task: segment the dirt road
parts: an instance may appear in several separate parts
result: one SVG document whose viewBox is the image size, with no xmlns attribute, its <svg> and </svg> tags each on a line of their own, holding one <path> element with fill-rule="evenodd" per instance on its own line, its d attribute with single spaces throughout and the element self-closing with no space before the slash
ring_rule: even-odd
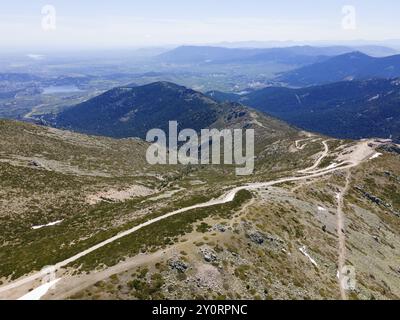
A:
<svg viewBox="0 0 400 320">
<path fill-rule="evenodd" d="M 324 150 L 321 155 L 315 162 L 311 167 L 298 171 L 298 173 L 308 173 L 318 167 L 323 159 L 328 155 L 329 151 L 329 147 L 327 143 L 330 140 L 326 140 L 322 142 L 323 146 L 324 146 Z"/>
<path fill-rule="evenodd" d="M 347 193 L 349 189 L 351 173 L 350 170 L 347 170 L 346 179 L 346 183 L 344 187 L 341 192 L 337 194 L 337 224 L 338 246 L 338 278 L 340 293 L 342 300 L 347 300 L 346 291 L 343 284 L 343 270 L 346 263 L 346 244 L 345 225 L 344 221 L 345 219 L 343 210 L 344 204 L 344 197 Z"/>
</svg>

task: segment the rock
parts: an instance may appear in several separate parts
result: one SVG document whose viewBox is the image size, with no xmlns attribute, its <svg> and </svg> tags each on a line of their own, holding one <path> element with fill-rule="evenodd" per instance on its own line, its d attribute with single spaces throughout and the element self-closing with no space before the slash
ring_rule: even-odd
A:
<svg viewBox="0 0 400 320">
<path fill-rule="evenodd" d="M 276 250 L 281 250 L 284 246 L 284 241 L 278 237 L 270 234 L 265 234 L 259 231 L 257 231 L 253 230 L 248 233 L 247 234 L 250 240 L 255 243 L 259 245 L 266 245 L 269 249 Z"/>
<path fill-rule="evenodd" d="M 389 177 L 392 176 L 392 173 L 388 171 L 384 171 L 384 175 L 389 176 Z"/>
<path fill-rule="evenodd" d="M 248 235 L 251 241 L 260 245 L 263 244 L 265 240 L 265 236 L 261 233 L 257 231 L 255 231 L 248 234 Z"/>
<path fill-rule="evenodd" d="M 226 230 L 226 226 L 220 224 L 216 224 L 213 228 L 215 230 L 221 232 L 225 232 Z"/>
<path fill-rule="evenodd" d="M 384 145 L 383 145 L 377 149 L 391 153 L 400 154 L 400 147 L 397 145 L 393 143 L 388 143 Z"/>
<path fill-rule="evenodd" d="M 208 248 L 201 248 L 200 251 L 203 256 L 204 260 L 211 263 L 211 262 L 215 262 L 218 258 L 215 252 L 212 250 Z"/>
<path fill-rule="evenodd" d="M 269 242 L 277 244 L 284 244 L 284 241 L 278 237 L 276 236 L 270 235 L 266 235 L 266 238 Z"/>
<path fill-rule="evenodd" d="M 182 273 L 186 272 L 188 268 L 188 266 L 185 262 L 178 260 L 172 260 L 168 262 L 171 268 L 176 270 Z"/>
<path fill-rule="evenodd" d="M 400 183 L 400 177 L 398 176 L 397 176 L 391 172 L 389 171 L 384 171 L 384 175 L 395 180 L 396 180 L 396 182 Z"/>
<path fill-rule="evenodd" d="M 111 203 L 115 202 L 117 202 L 112 199 L 102 196 L 100 196 L 100 199 L 103 201 Z"/>
<path fill-rule="evenodd" d="M 364 190 L 362 187 L 358 186 L 356 186 L 355 189 L 362 193 L 364 196 L 365 197 L 374 203 L 378 205 L 381 205 L 387 208 L 391 208 L 391 205 L 387 203 L 381 199 Z"/>
<path fill-rule="evenodd" d="M 38 162 L 34 160 L 30 160 L 28 164 L 31 166 L 37 167 L 41 167 L 41 164 Z"/>
</svg>

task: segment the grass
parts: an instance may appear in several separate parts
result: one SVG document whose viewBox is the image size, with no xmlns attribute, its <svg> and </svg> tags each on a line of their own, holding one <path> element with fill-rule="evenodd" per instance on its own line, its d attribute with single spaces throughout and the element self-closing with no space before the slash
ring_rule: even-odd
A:
<svg viewBox="0 0 400 320">
<path fill-rule="evenodd" d="M 162 295 L 161 289 L 165 282 L 161 274 L 159 273 L 155 273 L 151 276 L 150 281 L 143 280 L 137 279 L 139 278 L 134 279 L 127 284 L 133 291 L 133 295 L 138 299 L 142 300 L 155 299 L 159 300 L 164 298 L 163 293 Z"/>
<path fill-rule="evenodd" d="M 81 270 L 93 270 L 101 264 L 109 266 L 114 265 L 126 257 L 133 256 L 141 252 L 154 251 L 154 249 L 161 248 L 174 243 L 181 236 L 193 231 L 193 225 L 197 222 L 202 220 L 210 216 L 217 216 L 223 218 L 229 218 L 241 205 L 252 197 L 251 193 L 245 190 L 238 192 L 233 201 L 225 204 L 221 204 L 206 208 L 200 208 L 196 209 L 164 219 L 162 222 L 152 224 L 141 229 L 136 232 L 91 253 L 73 263 L 74 266 L 81 267 Z"/>
<path fill-rule="evenodd" d="M 58 211 L 58 218 L 63 211 L 65 219 L 60 225 L 36 230 L 31 230 L 31 225 L 40 224 L 34 219 L 26 219 L 22 225 L 17 219 L 11 221 L 5 218 L 0 219 L 2 234 L 3 241 L 10 242 L 0 248 L 0 276 L 10 276 L 14 279 L 34 270 L 38 270 L 47 265 L 52 265 L 76 254 L 123 231 L 169 212 L 209 200 L 220 195 L 220 193 L 215 194 L 211 193 L 207 196 L 200 194 L 196 194 L 185 199 L 177 200 L 140 218 L 131 218 L 129 222 L 118 225 L 114 222 L 143 208 L 148 204 L 141 202 L 147 198 L 138 198 L 119 203 L 111 203 L 101 202 L 93 206 L 74 206 L 70 203 L 62 208 L 62 212 Z M 72 215 L 69 210 L 75 211 Z M 15 243 L 11 242 L 14 238 Z"/>
<path fill-rule="evenodd" d="M 201 233 L 205 233 L 212 227 L 206 223 L 202 222 L 201 224 L 197 226 L 196 231 Z"/>
<path fill-rule="evenodd" d="M 213 176 L 215 181 L 209 183 L 209 189 L 193 187 L 185 194 L 161 201 L 147 201 L 151 196 L 128 200 L 122 203 L 110 203 L 102 202 L 92 206 L 86 204 L 86 196 L 103 188 L 113 188 L 145 182 L 148 187 L 159 190 L 164 184 L 178 184 L 190 174 L 196 173 L 200 168 L 175 167 L 171 168 L 152 167 L 150 172 L 166 178 L 162 181 L 153 176 L 146 176 L 147 168 L 143 167 L 143 160 L 138 156 L 145 147 L 145 143 L 132 139 L 117 140 L 99 137 L 94 137 L 59 131 L 17 122 L 0 120 L 0 158 L 17 163 L 0 162 L 0 263 L 0 277 L 10 277 L 14 279 L 30 272 L 63 260 L 93 245 L 147 220 L 180 208 L 207 201 L 222 194 L 222 190 L 214 187 L 214 183 L 221 185 L 221 176 L 216 168 L 210 169 L 204 177 Z M 29 157 L 61 162 L 67 166 L 73 165 L 80 170 L 88 170 L 95 175 L 72 174 L 61 170 L 47 170 L 28 166 Z M 63 220 L 62 224 L 32 231 L 32 225 L 45 224 L 58 220 Z M 138 217 L 136 213 L 148 207 L 148 212 L 145 217 Z M 110 176 L 97 176 L 97 172 L 105 173 Z M 140 176 L 136 175 L 136 169 L 140 169 Z"/>
<path fill-rule="evenodd" d="M 332 164 L 336 158 L 337 157 L 331 156 L 326 156 L 320 163 L 318 167 L 321 168 L 325 168 Z"/>
</svg>

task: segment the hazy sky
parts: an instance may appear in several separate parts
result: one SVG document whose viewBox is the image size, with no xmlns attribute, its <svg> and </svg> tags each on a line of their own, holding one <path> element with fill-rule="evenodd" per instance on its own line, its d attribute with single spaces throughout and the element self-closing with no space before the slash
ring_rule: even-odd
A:
<svg viewBox="0 0 400 320">
<path fill-rule="evenodd" d="M 0 46 L 8 48 L 77 48 L 102 47 L 106 48 L 174 44 L 193 44 L 212 43 L 224 41 L 313 40 L 344 40 L 357 39 L 378 40 L 399 38 L 400 22 L 398 15 L 400 11 L 400 0 L 281 0 L 277 1 L 263 0 L 147 0 L 143 1 L 131 0 L 49 0 L 45 1 L 31 0 L 2 0 L 0 6 Z M 42 26 L 42 9 L 44 5 L 52 5 L 56 11 L 55 30 L 44 30 Z M 345 5 L 354 5 L 356 21 L 355 28 L 345 29 L 342 24 L 343 15 L 342 10 Z"/>
</svg>

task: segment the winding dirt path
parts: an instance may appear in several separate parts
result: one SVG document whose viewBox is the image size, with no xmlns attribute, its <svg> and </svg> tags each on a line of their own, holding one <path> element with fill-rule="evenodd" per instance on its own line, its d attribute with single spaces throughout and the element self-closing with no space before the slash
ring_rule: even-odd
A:
<svg viewBox="0 0 400 320">
<path fill-rule="evenodd" d="M 337 224 L 338 246 L 338 279 L 340 291 L 341 299 L 343 300 L 347 300 L 347 296 L 346 291 L 344 287 L 343 276 L 343 269 L 345 265 L 346 261 L 346 244 L 345 225 L 344 221 L 345 219 L 343 211 L 344 205 L 344 198 L 348 191 L 349 190 L 351 174 L 350 170 L 347 170 L 346 177 L 346 183 L 344 187 L 341 192 L 337 194 L 337 204 L 338 202 L 337 211 Z"/>
<path fill-rule="evenodd" d="M 320 165 L 321 161 L 328 155 L 329 151 L 329 147 L 327 143 L 330 140 L 326 140 L 322 142 L 323 146 L 324 146 L 324 150 L 322 154 L 321 155 L 311 167 L 299 171 L 297 172 L 303 174 L 308 173 L 309 173 Z"/>
</svg>

